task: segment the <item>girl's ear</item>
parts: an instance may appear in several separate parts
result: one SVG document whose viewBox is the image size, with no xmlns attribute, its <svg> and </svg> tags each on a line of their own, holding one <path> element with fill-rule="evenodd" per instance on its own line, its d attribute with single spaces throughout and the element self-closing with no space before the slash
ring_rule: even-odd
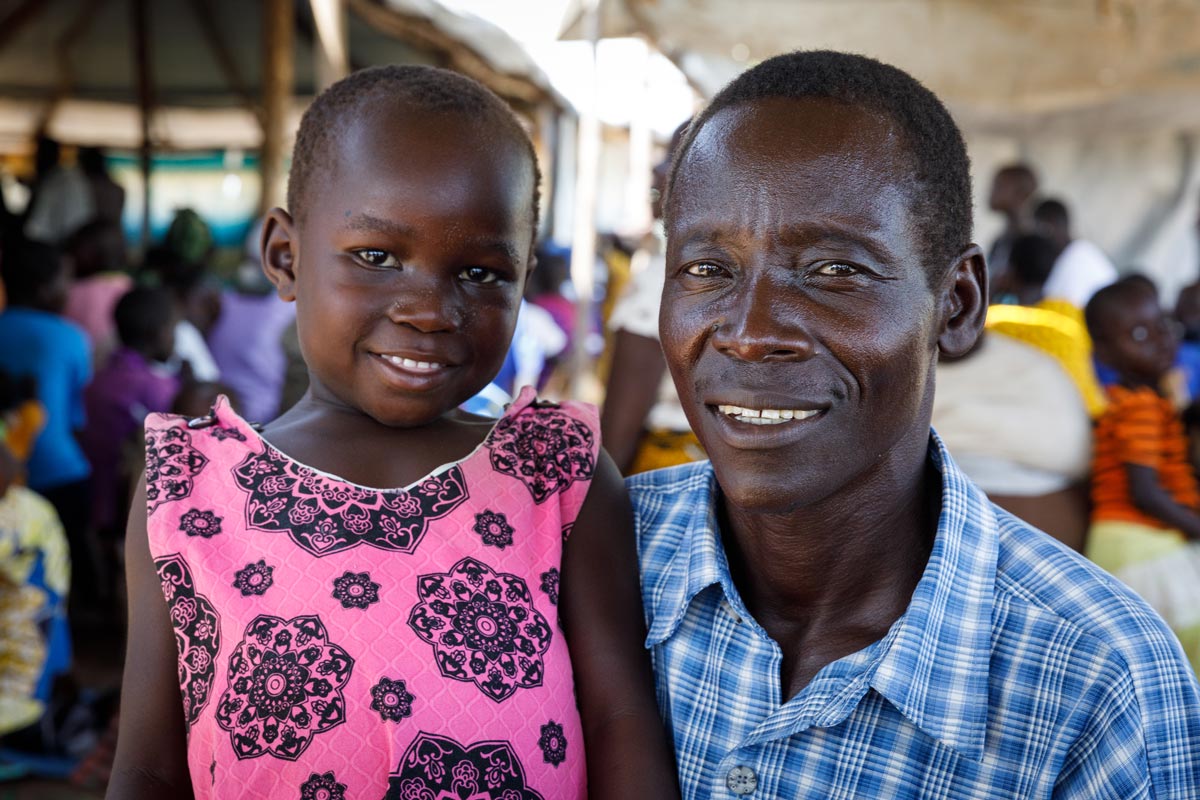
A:
<svg viewBox="0 0 1200 800">
<path fill-rule="evenodd" d="M 971 245 L 958 256 L 954 266 L 942 285 L 943 316 L 938 343 L 940 353 L 948 359 L 961 358 L 972 351 L 984 327 L 988 293 L 988 277 L 983 253 L 977 245 Z"/>
<path fill-rule="evenodd" d="M 261 239 L 261 260 L 263 271 L 276 289 L 278 296 L 285 301 L 291 302 L 296 299 L 296 267 L 299 259 L 297 233 L 293 219 L 287 211 L 277 207 L 269 211 L 265 219 Z"/>
</svg>

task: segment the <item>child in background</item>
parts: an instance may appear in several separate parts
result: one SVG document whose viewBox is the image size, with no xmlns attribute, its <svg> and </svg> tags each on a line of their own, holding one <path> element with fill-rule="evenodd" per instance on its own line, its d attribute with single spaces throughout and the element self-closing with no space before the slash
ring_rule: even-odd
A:
<svg viewBox="0 0 1200 800">
<path fill-rule="evenodd" d="M 146 424 L 147 474 L 135 499 L 126 543 L 131 620 L 120 738 L 109 798 L 451 798 L 550 800 L 678 796 L 669 744 L 658 716 L 647 657 L 629 508 L 618 473 L 599 448 L 595 409 L 575 403 L 545 404 L 526 389 L 498 422 L 457 410 L 495 375 L 509 345 L 532 259 L 539 175 L 529 139 L 504 103 L 467 77 L 427 67 L 386 67 L 358 71 L 317 97 L 300 124 L 290 178 L 287 211 L 272 210 L 263 235 L 263 266 L 281 298 L 294 303 L 311 386 L 299 403 L 260 432 L 220 401 L 209 417 L 192 420 L 153 415 Z"/>
<path fill-rule="evenodd" d="M 1155 296 L 1139 281 L 1124 279 L 1097 292 L 1086 307 L 1086 320 L 1098 357 L 1117 372 L 1118 382 L 1108 388 L 1109 407 L 1096 426 L 1092 474 L 1092 522 L 1085 554 L 1143 596 L 1164 618 L 1179 637 L 1194 667 L 1200 668 L 1200 545 L 1200 488 L 1188 457 L 1188 443 L 1179 414 L 1163 393 L 1162 382 L 1174 363 L 1178 342 Z"/>
<path fill-rule="evenodd" d="M 122 474 L 120 468 L 123 443 L 139 432 L 148 413 L 170 411 L 180 387 L 180 380 L 162 368 L 174 350 L 174 332 L 177 316 L 171 293 L 163 288 L 136 288 L 124 295 L 115 306 L 114 317 L 120 345 L 84 393 L 88 420 L 83 439 L 85 450 L 93 469 L 92 524 L 108 541 L 118 538 L 113 530 L 129 495 L 130 476 Z"/>
</svg>

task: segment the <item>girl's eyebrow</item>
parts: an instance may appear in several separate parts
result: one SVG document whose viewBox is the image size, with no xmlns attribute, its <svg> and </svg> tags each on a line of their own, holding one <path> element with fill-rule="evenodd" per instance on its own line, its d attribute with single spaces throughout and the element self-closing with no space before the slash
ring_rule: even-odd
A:
<svg viewBox="0 0 1200 800">
<path fill-rule="evenodd" d="M 411 238 L 416 236 L 415 229 L 403 223 L 360 212 L 348 218 L 346 224 L 351 230 L 382 234 L 390 236 Z M 479 237 L 470 239 L 467 243 L 473 248 L 494 253 L 513 263 L 517 263 L 522 259 L 513 243 L 504 238 Z"/>
<path fill-rule="evenodd" d="M 380 233 L 398 236 L 411 236 L 415 233 L 412 228 L 399 222 L 374 216 L 370 214 L 360 212 L 348 218 L 347 225 L 351 230 Z"/>
</svg>

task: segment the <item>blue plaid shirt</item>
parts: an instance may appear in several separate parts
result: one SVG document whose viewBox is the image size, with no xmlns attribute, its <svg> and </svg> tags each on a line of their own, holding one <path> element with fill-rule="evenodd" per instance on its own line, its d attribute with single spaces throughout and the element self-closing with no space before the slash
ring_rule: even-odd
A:
<svg viewBox="0 0 1200 800">
<path fill-rule="evenodd" d="M 942 506 L 932 554 L 907 610 L 880 641 L 824 667 L 798 695 L 781 704 L 781 650 L 749 614 L 731 577 L 713 509 L 719 489 L 708 461 L 635 476 L 628 481 L 636 511 L 643 591 L 660 706 L 674 742 L 684 800 L 703 798 L 1075 798 L 1123 800 L 1138 798 L 1200 798 L 1200 688 L 1173 634 L 1146 604 L 1111 577 L 1045 535 L 998 509 L 967 479 L 933 435 L 929 454 L 942 477 Z"/>
</svg>

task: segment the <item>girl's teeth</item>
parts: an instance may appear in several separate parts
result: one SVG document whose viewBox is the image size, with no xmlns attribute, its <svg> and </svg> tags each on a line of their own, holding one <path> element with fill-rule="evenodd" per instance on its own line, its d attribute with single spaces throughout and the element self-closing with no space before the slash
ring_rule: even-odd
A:
<svg viewBox="0 0 1200 800">
<path fill-rule="evenodd" d="M 442 367 L 440 363 L 431 362 L 418 361 L 411 359 L 394 356 L 385 356 L 385 358 L 395 365 L 404 368 L 429 371 Z"/>
</svg>

